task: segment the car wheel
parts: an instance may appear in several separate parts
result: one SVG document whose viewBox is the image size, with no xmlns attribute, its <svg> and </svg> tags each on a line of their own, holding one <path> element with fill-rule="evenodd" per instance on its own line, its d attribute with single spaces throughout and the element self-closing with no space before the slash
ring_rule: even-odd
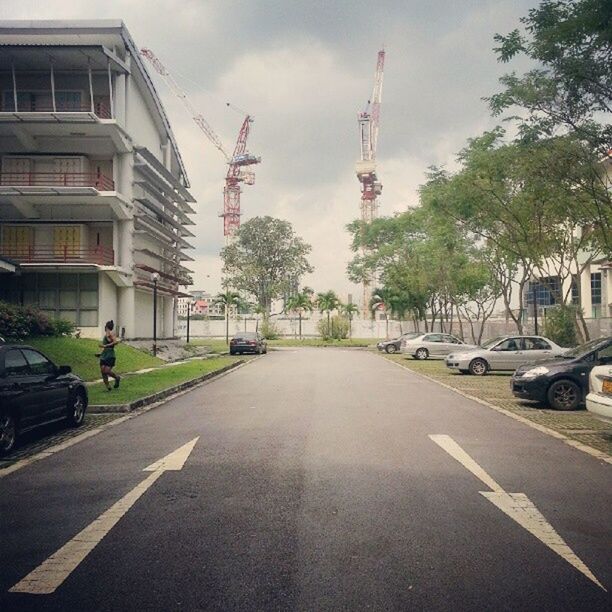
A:
<svg viewBox="0 0 612 612">
<path fill-rule="evenodd" d="M 14 449 L 17 439 L 17 429 L 14 417 L 8 413 L 4 412 L 0 414 L 0 455 L 8 454 Z"/>
<path fill-rule="evenodd" d="M 385 347 L 385 350 L 388 354 L 392 354 L 397 352 L 397 348 L 395 344 L 390 344 Z"/>
<path fill-rule="evenodd" d="M 575 410 L 580 404 L 582 394 L 579 385 L 570 380 L 560 380 L 553 383 L 549 389 L 547 395 L 550 406 L 556 410 Z"/>
<path fill-rule="evenodd" d="M 267 348 L 268 347 L 264 348 L 263 353 L 263 354 L 267 354 Z"/>
<path fill-rule="evenodd" d="M 428 359 L 429 355 L 429 351 L 425 348 L 420 348 L 416 351 L 415 356 L 415 358 L 419 360 L 424 360 Z"/>
<path fill-rule="evenodd" d="M 79 390 L 71 396 L 68 405 L 68 420 L 71 426 L 78 427 L 83 423 L 85 417 L 86 407 L 86 402 L 84 393 Z"/>
<path fill-rule="evenodd" d="M 230 349 L 229 354 L 231 355 L 235 355 L 236 353 L 236 351 Z"/>
<path fill-rule="evenodd" d="M 469 372 L 473 375 L 479 376 L 483 376 L 487 374 L 488 368 L 488 364 L 485 360 L 480 358 L 476 358 L 470 363 L 469 368 Z"/>
</svg>

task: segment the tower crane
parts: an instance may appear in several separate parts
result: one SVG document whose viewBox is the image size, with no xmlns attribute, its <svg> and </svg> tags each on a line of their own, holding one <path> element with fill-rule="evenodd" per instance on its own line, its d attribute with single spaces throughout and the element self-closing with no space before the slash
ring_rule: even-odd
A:
<svg viewBox="0 0 612 612">
<path fill-rule="evenodd" d="M 255 173 L 247 169 L 248 166 L 260 163 L 262 159 L 251 154 L 246 150 L 247 141 L 253 119 L 248 113 L 242 123 L 232 157 L 228 154 L 220 139 L 202 114 L 197 111 L 190 101 L 187 95 L 155 54 L 150 49 L 142 48 L 140 54 L 149 61 L 154 68 L 164 79 L 171 91 L 180 99 L 191 115 L 193 120 L 204 133 L 208 139 L 221 153 L 228 164 L 224 190 L 224 203 L 223 212 L 220 216 L 224 219 L 224 235 L 227 242 L 231 240 L 240 225 L 240 207 L 241 181 L 251 186 L 255 181 Z"/>
<path fill-rule="evenodd" d="M 378 209 L 377 197 L 382 193 L 382 184 L 379 180 L 376 173 L 376 157 L 379 128 L 385 54 L 384 48 L 378 52 L 373 91 L 364 111 L 358 114 L 358 121 L 360 140 L 360 158 L 356 165 L 356 174 L 361 186 L 361 198 L 360 209 L 362 225 L 369 223 L 376 218 Z M 364 281 L 362 303 L 364 318 L 368 314 L 373 278 Z"/>
</svg>

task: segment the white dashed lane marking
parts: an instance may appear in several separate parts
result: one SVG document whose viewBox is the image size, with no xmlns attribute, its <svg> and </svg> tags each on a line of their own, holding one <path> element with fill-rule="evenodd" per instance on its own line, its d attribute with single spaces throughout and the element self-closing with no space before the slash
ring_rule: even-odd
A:
<svg viewBox="0 0 612 612">
<path fill-rule="evenodd" d="M 479 492 L 498 508 L 597 585 L 605 591 L 604 587 L 586 565 L 572 550 L 524 493 L 508 493 L 466 452 L 449 435 L 430 435 L 429 438 L 460 463 L 493 491 Z"/>
</svg>

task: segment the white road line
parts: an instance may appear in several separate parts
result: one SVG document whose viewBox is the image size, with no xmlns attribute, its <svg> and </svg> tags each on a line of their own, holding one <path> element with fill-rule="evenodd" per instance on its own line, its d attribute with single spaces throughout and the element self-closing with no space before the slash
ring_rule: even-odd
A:
<svg viewBox="0 0 612 612">
<path fill-rule="evenodd" d="M 466 452 L 449 435 L 429 435 L 429 438 L 465 467 L 490 488 L 493 492 L 480 492 L 483 496 L 566 561 L 606 592 L 604 587 L 586 565 L 572 550 L 563 539 L 547 521 L 530 499 L 523 493 L 508 493 Z"/>
<path fill-rule="evenodd" d="M 152 473 L 56 552 L 8 591 L 15 593 L 23 593 L 44 595 L 53 593 L 69 576 L 139 499 L 157 480 L 166 471 L 176 471 L 181 470 L 199 438 L 199 436 L 143 470 Z"/>
<path fill-rule="evenodd" d="M 503 488 L 476 462 L 448 435 L 429 435 L 429 438 L 437 444 L 478 478 L 487 486 L 494 491 L 498 491 L 502 492 Z"/>
</svg>

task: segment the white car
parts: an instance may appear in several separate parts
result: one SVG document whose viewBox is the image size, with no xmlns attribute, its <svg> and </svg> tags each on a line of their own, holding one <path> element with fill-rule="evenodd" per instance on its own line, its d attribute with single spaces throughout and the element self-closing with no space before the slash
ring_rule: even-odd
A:
<svg viewBox="0 0 612 612">
<path fill-rule="evenodd" d="M 566 352 L 567 348 L 560 347 L 548 338 L 537 336 L 506 335 L 494 338 L 485 342 L 478 348 L 466 351 L 458 348 L 446 357 L 445 362 L 449 369 L 457 370 L 462 373 L 482 376 L 491 371 L 513 371 L 518 367 L 526 363 L 532 363 L 552 359 Z"/>
<path fill-rule="evenodd" d="M 411 356 L 416 359 L 423 360 L 430 358 L 443 358 L 453 351 L 474 349 L 477 346 L 464 343 L 463 341 L 449 334 L 439 333 L 426 333 L 410 339 L 403 340 L 401 344 L 401 352 Z"/>
<path fill-rule="evenodd" d="M 592 369 L 590 374 L 589 387 L 590 391 L 586 398 L 586 407 L 594 416 L 607 423 L 612 424 L 612 364 L 596 366 Z"/>
</svg>

